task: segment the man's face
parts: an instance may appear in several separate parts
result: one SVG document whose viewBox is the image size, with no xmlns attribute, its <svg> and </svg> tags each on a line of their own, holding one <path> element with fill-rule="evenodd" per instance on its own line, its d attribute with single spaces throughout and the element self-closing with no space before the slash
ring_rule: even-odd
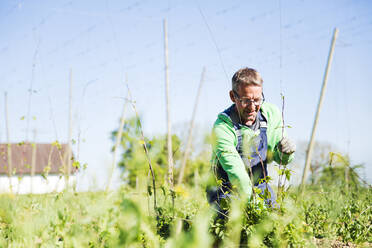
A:
<svg viewBox="0 0 372 248">
<path fill-rule="evenodd" d="M 230 91 L 230 97 L 232 101 L 236 104 L 237 110 L 240 116 L 241 122 L 246 125 L 251 125 L 255 122 L 257 114 L 259 110 L 262 103 L 262 87 L 257 85 L 239 85 L 237 92 Z"/>
</svg>

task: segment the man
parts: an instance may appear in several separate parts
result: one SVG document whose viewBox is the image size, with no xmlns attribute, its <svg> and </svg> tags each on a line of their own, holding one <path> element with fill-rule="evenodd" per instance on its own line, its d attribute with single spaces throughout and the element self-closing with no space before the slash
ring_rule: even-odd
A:
<svg viewBox="0 0 372 248">
<path fill-rule="evenodd" d="M 264 179 L 268 175 L 267 164 L 274 160 L 276 162 L 283 165 L 287 164 L 293 160 L 295 149 L 295 145 L 287 138 L 282 136 L 283 131 L 281 113 L 278 108 L 274 105 L 264 101 L 263 88 L 263 81 L 260 75 L 256 70 L 249 68 L 242 68 L 235 73 L 232 79 L 232 90 L 229 92 L 230 98 L 233 103 L 229 108 L 219 114 L 213 128 L 213 132 L 215 139 L 213 146 L 213 154 L 214 174 L 221 183 L 217 191 L 212 194 L 209 192 L 209 202 L 219 203 L 221 198 L 229 197 L 233 191 L 237 191 L 241 197 L 250 197 L 252 194 L 252 184 L 260 189 L 260 195 L 263 195 L 265 191 L 267 196 L 266 203 L 274 207 L 276 200 L 274 192 Z"/>
</svg>

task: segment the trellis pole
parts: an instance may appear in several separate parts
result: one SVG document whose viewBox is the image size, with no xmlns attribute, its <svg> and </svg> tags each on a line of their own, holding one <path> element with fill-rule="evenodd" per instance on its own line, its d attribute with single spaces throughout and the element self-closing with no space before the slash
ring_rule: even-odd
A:
<svg viewBox="0 0 372 248">
<path fill-rule="evenodd" d="M 8 170 L 9 188 L 11 193 L 13 193 L 13 189 L 11 179 L 13 173 L 12 172 L 13 167 L 12 166 L 12 152 L 10 140 L 9 124 L 8 113 L 8 105 L 7 96 L 7 92 L 5 92 L 4 95 L 4 100 L 5 106 L 4 104 L 5 110 L 5 117 L 6 127 L 7 145 L 7 152 L 8 166 Z"/>
<path fill-rule="evenodd" d="M 67 167 L 65 173 L 65 186 L 67 190 L 69 187 L 69 182 L 71 169 L 71 165 L 72 159 L 71 161 L 72 149 L 71 151 L 72 147 L 72 83 L 73 85 L 72 78 L 72 69 L 70 69 L 69 82 L 69 114 L 68 118 L 69 122 L 68 127 L 68 140 L 67 145 L 68 143 L 67 152 Z"/>
<path fill-rule="evenodd" d="M 315 138 L 316 129 L 317 127 L 319 116 L 323 101 L 326 87 L 328 79 L 328 76 L 333 57 L 334 50 L 335 46 L 335 42 L 337 38 L 338 34 L 338 29 L 336 28 L 335 27 L 334 31 L 330 49 L 326 69 L 324 76 L 323 83 L 316 113 L 312 130 L 310 141 L 308 146 L 306 159 L 305 166 L 303 172 L 300 188 L 300 192 L 302 192 L 305 185 L 305 183 L 307 176 L 308 171 L 311 163 L 311 159 L 313 151 Z"/>
<path fill-rule="evenodd" d="M 36 139 L 36 134 L 37 132 L 35 128 L 33 131 L 33 143 L 31 143 L 32 150 L 31 161 L 31 193 L 34 193 L 34 181 L 36 161 L 37 150 Z"/>
<path fill-rule="evenodd" d="M 181 184 L 183 179 L 185 169 L 187 160 L 190 152 L 192 137 L 192 135 L 194 127 L 195 118 L 199 100 L 202 86 L 203 83 L 205 78 L 205 72 L 206 70 L 204 66 L 202 72 L 197 95 L 195 101 L 194 107 L 190 124 L 188 132 L 188 136 L 186 146 L 185 151 L 182 162 L 181 163 L 180 173 L 178 179 L 177 184 Z"/>
<path fill-rule="evenodd" d="M 166 101 L 166 105 L 167 127 L 167 137 L 168 159 L 168 182 L 171 189 L 172 191 L 173 189 L 173 173 L 174 167 L 173 163 L 172 142 L 171 126 L 170 111 L 169 89 L 169 72 L 168 51 L 168 39 L 167 26 L 167 22 L 165 18 L 163 23 L 164 27 L 164 35 L 165 67 L 165 79 Z"/>
<path fill-rule="evenodd" d="M 106 187 L 106 192 L 108 192 L 110 188 L 113 175 L 116 164 L 117 155 L 117 151 L 121 143 L 121 140 L 124 126 L 125 122 L 125 117 L 127 106 L 129 96 L 129 92 L 128 91 L 127 96 L 124 100 L 124 103 L 120 120 L 120 123 L 118 131 L 116 136 L 116 140 L 113 151 L 113 159 L 112 163 L 108 180 Z"/>
</svg>

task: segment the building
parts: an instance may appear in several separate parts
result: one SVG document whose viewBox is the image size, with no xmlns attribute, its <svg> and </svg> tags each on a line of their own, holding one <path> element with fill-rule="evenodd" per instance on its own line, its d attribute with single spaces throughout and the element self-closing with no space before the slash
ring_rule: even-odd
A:
<svg viewBox="0 0 372 248">
<path fill-rule="evenodd" d="M 0 144 L 0 193 L 14 193 L 23 194 L 34 193 L 38 194 L 54 192 L 59 192 L 65 189 L 66 185 L 65 175 L 67 174 L 68 160 L 68 145 L 56 142 L 51 144 L 33 144 L 29 143 L 7 144 Z M 71 151 L 71 167 L 67 182 L 71 186 L 76 183 L 76 175 L 77 169 L 74 162 L 73 156 Z"/>
</svg>

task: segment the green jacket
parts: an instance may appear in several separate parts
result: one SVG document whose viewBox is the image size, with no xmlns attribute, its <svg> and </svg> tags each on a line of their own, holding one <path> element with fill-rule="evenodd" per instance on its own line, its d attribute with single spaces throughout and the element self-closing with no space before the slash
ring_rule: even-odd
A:
<svg viewBox="0 0 372 248">
<path fill-rule="evenodd" d="M 247 197 L 250 197 L 252 193 L 252 184 L 249 175 L 241 158 L 236 148 L 238 140 L 232 121 L 229 117 L 221 113 L 220 113 L 213 127 L 213 137 L 214 135 L 212 162 L 216 166 L 218 161 L 227 174 L 233 188 L 237 188 L 239 192 Z M 293 160 L 294 154 L 289 155 L 280 153 L 278 149 L 278 144 L 282 137 L 282 119 L 280 110 L 274 105 L 265 101 L 261 106 L 260 111 L 267 121 L 267 141 L 268 145 L 267 156 L 267 163 L 274 161 L 280 164 L 280 159 L 282 156 L 282 160 L 281 164 L 287 164 Z M 253 137 L 259 134 L 260 130 L 254 131 L 248 127 L 243 125 L 241 129 L 243 140 L 243 145 L 249 143 Z"/>
</svg>

